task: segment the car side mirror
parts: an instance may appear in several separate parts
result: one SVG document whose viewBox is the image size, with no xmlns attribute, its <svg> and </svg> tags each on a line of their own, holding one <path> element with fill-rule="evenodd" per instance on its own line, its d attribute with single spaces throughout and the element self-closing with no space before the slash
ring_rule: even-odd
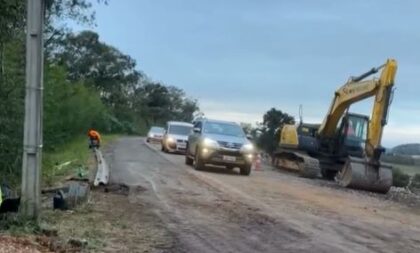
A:
<svg viewBox="0 0 420 253">
<path fill-rule="evenodd" d="M 246 138 L 251 141 L 253 140 L 253 136 L 248 134 L 247 136 L 246 134 Z"/>
<path fill-rule="evenodd" d="M 201 129 L 197 127 L 195 127 L 194 129 L 193 127 L 193 132 L 196 133 L 200 133 L 201 131 Z"/>
</svg>

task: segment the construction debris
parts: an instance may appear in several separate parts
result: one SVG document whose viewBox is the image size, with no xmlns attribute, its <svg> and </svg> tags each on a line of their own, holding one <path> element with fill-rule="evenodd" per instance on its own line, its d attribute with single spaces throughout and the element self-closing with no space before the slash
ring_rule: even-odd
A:
<svg viewBox="0 0 420 253">
<path fill-rule="evenodd" d="M 72 209 L 76 206 L 82 203 L 87 201 L 90 192 L 90 188 L 88 184 L 79 182 L 72 182 L 66 187 L 57 191 L 53 198 L 53 208 L 56 209 L 65 210 Z"/>
</svg>

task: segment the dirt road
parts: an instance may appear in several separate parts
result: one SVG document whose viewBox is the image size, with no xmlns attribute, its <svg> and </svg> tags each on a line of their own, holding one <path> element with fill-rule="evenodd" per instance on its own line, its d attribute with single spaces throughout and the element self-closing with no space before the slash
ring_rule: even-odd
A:
<svg viewBox="0 0 420 253">
<path fill-rule="evenodd" d="M 111 182 L 130 185 L 129 204 L 142 204 L 141 212 L 132 206 L 119 214 L 127 216 L 127 211 L 133 219 L 129 226 L 138 227 L 141 232 L 128 236 L 123 245 L 124 250 L 134 251 L 145 250 L 138 245 L 146 241 L 150 244 L 146 251 L 165 252 L 352 252 L 420 252 L 420 211 L 385 199 L 383 196 L 356 191 L 339 189 L 334 184 L 322 181 L 299 178 L 292 174 L 276 171 L 265 167 L 263 171 L 253 171 L 249 177 L 239 175 L 238 171 L 228 172 L 218 168 L 209 168 L 205 171 L 196 171 L 184 164 L 183 155 L 165 154 L 159 151 L 160 146 L 146 144 L 142 138 L 121 138 L 113 147 L 107 158 L 111 166 Z M 121 209 L 125 208 L 123 203 L 119 203 Z"/>
</svg>

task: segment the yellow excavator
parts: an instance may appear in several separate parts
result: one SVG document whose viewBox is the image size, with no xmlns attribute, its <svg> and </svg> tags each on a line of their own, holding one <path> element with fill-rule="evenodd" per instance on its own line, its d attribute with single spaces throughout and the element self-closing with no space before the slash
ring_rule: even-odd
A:
<svg viewBox="0 0 420 253">
<path fill-rule="evenodd" d="M 392 98 L 394 82 L 397 69 L 397 62 L 389 58 L 386 63 L 357 77 L 352 77 L 342 86 L 336 92 L 328 113 L 321 124 L 308 124 L 301 122 L 296 125 L 285 125 L 281 131 L 279 147 L 274 154 L 274 162 L 276 166 L 299 171 L 302 177 L 314 178 L 321 174 L 323 178 L 335 179 L 341 186 L 377 192 L 386 193 L 392 185 L 392 168 L 381 164 L 380 157 L 385 150 L 381 145 L 383 129 L 387 122 L 389 108 Z M 352 104 L 370 97 L 374 97 L 373 107 L 371 117 L 348 112 Z M 364 79 L 382 70 L 379 78 Z"/>
</svg>

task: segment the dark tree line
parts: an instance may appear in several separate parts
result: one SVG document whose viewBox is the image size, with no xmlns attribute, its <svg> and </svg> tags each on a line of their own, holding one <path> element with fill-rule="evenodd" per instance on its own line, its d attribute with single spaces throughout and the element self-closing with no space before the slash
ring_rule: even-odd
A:
<svg viewBox="0 0 420 253">
<path fill-rule="evenodd" d="M 75 34 L 66 26 L 64 21 L 71 19 L 81 24 L 91 25 L 95 19 L 91 0 L 46 0 L 45 40 L 44 95 L 44 149 L 48 151 L 79 135 L 84 134 L 89 127 L 94 127 L 103 132 L 126 133 L 143 133 L 151 125 L 162 124 L 168 120 L 191 120 L 194 112 L 198 110 L 197 101 L 188 97 L 181 89 L 150 80 L 145 74 L 140 71 L 134 59 L 100 40 L 99 35 L 92 31 L 85 31 Z M 0 172 L 4 178 L 5 174 L 18 175 L 20 171 L 22 149 L 25 84 L 25 43 L 26 1 L 16 0 L 0 0 Z M 106 4 L 106 0 L 97 0 L 97 2 Z"/>
</svg>

